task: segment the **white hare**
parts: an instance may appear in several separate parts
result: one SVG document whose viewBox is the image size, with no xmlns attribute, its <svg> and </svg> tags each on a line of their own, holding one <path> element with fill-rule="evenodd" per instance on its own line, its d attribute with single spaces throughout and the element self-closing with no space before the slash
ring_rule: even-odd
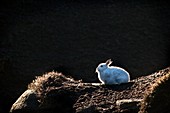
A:
<svg viewBox="0 0 170 113">
<path fill-rule="evenodd" d="M 98 72 L 98 76 L 99 80 L 103 83 L 101 84 L 117 84 L 126 83 L 130 81 L 130 76 L 128 72 L 122 68 L 114 66 L 110 66 L 111 62 L 112 63 L 111 59 L 108 60 L 104 63 L 100 63 L 96 69 L 97 74 Z"/>
</svg>

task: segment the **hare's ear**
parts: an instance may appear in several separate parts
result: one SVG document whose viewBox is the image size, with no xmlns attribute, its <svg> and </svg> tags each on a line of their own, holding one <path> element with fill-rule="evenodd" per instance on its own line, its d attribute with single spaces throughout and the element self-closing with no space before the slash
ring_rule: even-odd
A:
<svg viewBox="0 0 170 113">
<path fill-rule="evenodd" d="M 112 62 L 111 58 L 110 60 L 109 58 L 105 63 L 108 65 L 110 65 Z"/>
</svg>

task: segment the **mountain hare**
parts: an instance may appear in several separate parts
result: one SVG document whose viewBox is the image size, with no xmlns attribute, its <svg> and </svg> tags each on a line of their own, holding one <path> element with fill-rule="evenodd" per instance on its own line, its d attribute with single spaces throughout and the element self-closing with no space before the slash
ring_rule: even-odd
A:
<svg viewBox="0 0 170 113">
<path fill-rule="evenodd" d="M 128 72 L 122 68 L 114 66 L 110 66 L 111 62 L 112 63 L 111 59 L 108 60 L 104 63 L 100 63 L 96 69 L 97 74 L 98 72 L 98 76 L 99 80 L 103 83 L 101 84 L 117 84 L 126 83 L 130 81 L 130 76 Z"/>
</svg>

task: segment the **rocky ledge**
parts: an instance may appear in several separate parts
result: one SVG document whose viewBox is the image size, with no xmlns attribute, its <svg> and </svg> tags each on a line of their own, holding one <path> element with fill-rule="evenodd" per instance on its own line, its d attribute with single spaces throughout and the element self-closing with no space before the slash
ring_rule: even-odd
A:
<svg viewBox="0 0 170 113">
<path fill-rule="evenodd" d="M 54 113 L 58 112 L 63 113 L 105 113 L 128 112 L 130 113 L 135 112 L 141 112 L 139 113 L 148 112 L 162 112 L 164 108 L 165 112 L 169 111 L 170 99 L 170 92 L 169 88 L 170 84 L 170 67 L 159 71 L 147 76 L 143 76 L 136 79 L 132 80 L 128 83 L 119 85 L 103 85 L 99 83 L 84 83 L 80 80 L 75 80 L 72 78 L 67 77 L 60 73 L 54 72 L 50 72 L 41 76 L 37 77 L 32 83 L 28 85 L 28 89 L 22 94 L 12 106 L 10 112 L 13 113 L 50 113 Z"/>
</svg>

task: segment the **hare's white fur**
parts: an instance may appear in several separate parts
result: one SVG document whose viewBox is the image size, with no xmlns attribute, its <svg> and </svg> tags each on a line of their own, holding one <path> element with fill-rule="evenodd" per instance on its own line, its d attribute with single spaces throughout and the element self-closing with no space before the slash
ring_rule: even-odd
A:
<svg viewBox="0 0 170 113">
<path fill-rule="evenodd" d="M 104 84 L 117 84 L 126 83 L 130 81 L 130 76 L 128 72 L 122 68 L 114 66 L 110 66 L 111 62 L 112 63 L 111 59 L 108 60 L 104 63 L 100 63 L 96 69 L 97 74 L 98 72 L 98 77 L 100 81 Z"/>
</svg>

